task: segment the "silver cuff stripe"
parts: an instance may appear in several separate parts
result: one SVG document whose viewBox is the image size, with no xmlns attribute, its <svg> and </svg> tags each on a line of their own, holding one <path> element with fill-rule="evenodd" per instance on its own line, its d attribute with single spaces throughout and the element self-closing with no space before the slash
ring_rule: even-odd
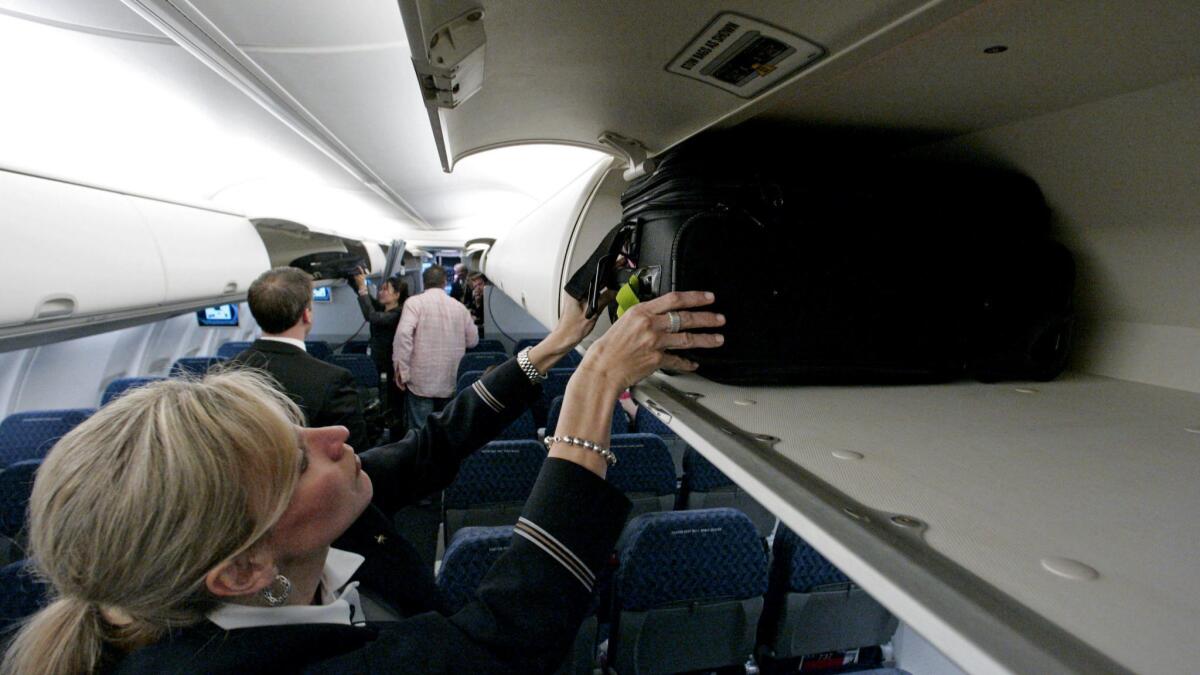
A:
<svg viewBox="0 0 1200 675">
<path fill-rule="evenodd" d="M 565 563 L 562 559 L 557 557 L 551 549 L 545 544 L 532 535 L 519 528 L 514 527 L 514 533 L 526 539 L 547 553 L 549 556 L 557 561 L 583 585 L 587 593 L 592 593 L 594 586 L 586 581 L 577 571 Z"/>
<path fill-rule="evenodd" d="M 482 380 L 477 380 L 471 387 L 481 399 L 495 412 L 502 412 L 505 406 L 483 385 Z"/>
<path fill-rule="evenodd" d="M 539 526 L 525 518 L 521 517 L 513 529 L 532 541 L 536 538 L 536 543 L 544 544 L 543 548 L 580 579 L 590 591 L 595 582 L 595 576 L 589 568 L 567 547 Z"/>
</svg>

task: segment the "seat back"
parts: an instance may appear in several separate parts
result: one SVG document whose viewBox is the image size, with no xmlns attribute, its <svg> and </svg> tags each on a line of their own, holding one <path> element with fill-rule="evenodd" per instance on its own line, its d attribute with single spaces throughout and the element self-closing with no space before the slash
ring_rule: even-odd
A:
<svg viewBox="0 0 1200 675">
<path fill-rule="evenodd" d="M 651 512 L 672 510 L 676 499 L 676 482 L 674 466 L 665 444 L 659 437 L 649 434 L 615 434 L 610 441 L 610 447 L 619 460 L 607 471 L 607 480 L 623 493 L 632 503 L 629 518 Z"/>
<path fill-rule="evenodd" d="M 327 361 L 333 354 L 333 349 L 327 342 L 314 340 L 305 340 L 305 346 L 307 353 L 316 358 Z"/>
<path fill-rule="evenodd" d="M 505 353 L 501 351 L 499 352 L 483 352 L 465 353 L 459 362 L 457 373 L 460 378 L 462 374 L 471 371 L 486 371 L 487 368 L 494 365 L 499 365 L 507 361 L 510 357 Z"/>
<path fill-rule="evenodd" d="M 527 347 L 531 347 L 535 346 L 545 338 L 525 338 L 517 341 L 514 346 L 512 354 L 515 355 Z"/>
<path fill-rule="evenodd" d="M 376 391 L 379 385 L 379 374 L 371 357 L 364 354 L 349 354 L 344 353 L 331 355 L 328 360 L 332 364 L 348 370 L 352 375 L 358 387 Z"/>
<path fill-rule="evenodd" d="M 507 353 L 506 349 L 501 341 L 493 339 L 480 339 L 476 346 L 467 348 L 467 353 L 484 352 L 496 352 Z"/>
<path fill-rule="evenodd" d="M 27 542 L 25 528 L 29 501 L 36 472 L 42 463 L 41 459 L 17 461 L 0 471 L 0 537 L 4 550 L 0 552 L 0 564 L 6 564 L 26 557 Z"/>
<path fill-rule="evenodd" d="M 12 414 L 0 423 L 0 469 L 22 460 L 42 458 L 59 439 L 95 412 L 95 408 L 32 411 Z"/>
<path fill-rule="evenodd" d="M 899 622 L 889 612 L 786 526 L 781 525 L 775 535 L 769 586 L 759 630 L 759 658 L 772 664 L 789 659 L 817 653 L 848 650 L 887 643 L 895 631 Z"/>
<path fill-rule="evenodd" d="M 242 352 L 249 348 L 254 343 L 247 341 L 230 341 L 221 345 L 216 352 L 216 356 L 227 359 L 232 359 Z"/>
<path fill-rule="evenodd" d="M 449 613 L 457 612 L 473 599 L 483 578 L 491 567 L 509 547 L 513 537 L 513 528 L 509 526 L 492 527 L 467 527 L 459 530 L 446 548 L 437 579 L 437 584 Z M 563 665 L 555 672 L 562 674 L 592 675 L 598 619 L 592 613 L 582 623 L 573 647 Z"/>
<path fill-rule="evenodd" d="M 445 537 L 448 542 L 459 529 L 469 526 L 496 525 L 511 525 L 515 523 L 529 495 L 546 456 L 545 448 L 535 440 L 518 441 L 493 441 L 464 460 L 456 478 L 444 492 L 445 526 Z"/>
<path fill-rule="evenodd" d="M 206 374 L 211 367 L 228 360 L 224 358 L 215 356 L 208 356 L 204 357 L 184 357 L 177 360 L 172 364 L 167 377 L 196 376 L 202 376 Z"/>
<path fill-rule="evenodd" d="M 370 342 L 367 340 L 350 340 L 343 345 L 341 349 L 341 354 L 362 354 L 367 355 L 369 351 Z"/>
<path fill-rule="evenodd" d="M 500 433 L 495 440 L 530 440 L 537 441 L 537 427 L 531 410 L 525 410 L 522 414 Z"/>
<path fill-rule="evenodd" d="M 30 563 L 26 560 L 20 560 L 0 567 L 0 635 L 10 635 L 14 624 L 40 610 L 47 602 L 49 594 L 49 585 L 37 578 Z"/>
<path fill-rule="evenodd" d="M 640 404 L 633 418 L 632 429 L 635 433 L 648 433 L 657 435 L 665 441 L 674 462 L 677 476 L 683 476 L 683 457 L 690 446 L 665 424 L 661 421 L 649 410 Z"/>
<path fill-rule="evenodd" d="M 456 387 L 456 394 L 471 386 L 472 384 L 483 376 L 484 372 L 483 370 L 474 370 L 460 373 L 457 378 Z"/>
<path fill-rule="evenodd" d="M 614 627 L 610 639 L 610 661 L 622 675 L 641 673 L 675 673 L 745 664 L 753 649 L 755 630 L 767 585 L 767 555 L 752 523 L 745 515 L 732 509 L 712 509 L 703 511 L 650 513 L 637 517 L 627 525 L 618 544 L 619 565 L 614 579 Z"/>
<path fill-rule="evenodd" d="M 755 525 L 760 535 L 764 537 L 769 536 L 776 526 L 777 520 L 773 514 L 751 497 L 749 493 L 738 486 L 695 450 L 689 447 L 685 452 L 683 458 L 683 474 L 680 491 L 680 505 L 683 509 L 690 510 L 727 507 L 736 509 L 746 514 Z"/>
<path fill-rule="evenodd" d="M 147 384 L 165 379 L 162 377 L 127 377 L 116 379 L 109 383 L 102 395 L 100 405 L 103 406 L 123 394 L 127 391 Z"/>
<path fill-rule="evenodd" d="M 545 425 L 545 436 L 553 435 L 556 428 L 564 397 L 561 394 L 553 399 L 550 404 Z M 629 429 L 628 420 L 623 410 L 619 405 L 614 405 L 610 428 L 610 434 L 614 435 L 621 434 L 627 434 Z"/>
</svg>

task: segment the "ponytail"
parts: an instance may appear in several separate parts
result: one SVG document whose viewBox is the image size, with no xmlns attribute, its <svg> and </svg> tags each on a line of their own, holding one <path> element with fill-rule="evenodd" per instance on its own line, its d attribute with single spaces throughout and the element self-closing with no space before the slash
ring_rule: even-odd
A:
<svg viewBox="0 0 1200 675">
<path fill-rule="evenodd" d="M 27 620 L 9 645 L 0 668 L 0 675 L 30 675 L 34 674 L 63 675 L 95 672 L 102 656 L 105 626 L 96 607 L 78 599 L 63 597 L 55 600 Z"/>
</svg>

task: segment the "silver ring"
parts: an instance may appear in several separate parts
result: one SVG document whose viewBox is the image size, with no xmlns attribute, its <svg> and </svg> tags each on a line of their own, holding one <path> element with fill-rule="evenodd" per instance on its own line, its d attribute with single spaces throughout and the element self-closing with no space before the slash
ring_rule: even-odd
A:
<svg viewBox="0 0 1200 675">
<path fill-rule="evenodd" d="M 668 326 L 666 332 L 670 334 L 680 332 L 681 328 L 681 316 L 676 312 L 670 311 L 665 314 L 668 320 Z"/>
</svg>

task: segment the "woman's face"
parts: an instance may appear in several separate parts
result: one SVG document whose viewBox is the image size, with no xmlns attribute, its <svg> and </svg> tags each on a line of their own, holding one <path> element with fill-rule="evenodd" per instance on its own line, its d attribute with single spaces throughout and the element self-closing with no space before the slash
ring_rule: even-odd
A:
<svg viewBox="0 0 1200 675">
<path fill-rule="evenodd" d="M 378 293 L 378 300 L 384 304 L 388 304 L 395 301 L 397 299 L 397 295 L 393 289 L 390 283 L 384 283 L 380 285 Z"/>
<path fill-rule="evenodd" d="M 371 500 L 373 487 L 369 476 L 361 470 L 361 463 L 351 447 L 345 444 L 349 433 L 344 426 L 317 428 L 302 428 L 297 430 L 302 457 L 300 461 L 302 469 L 291 502 L 273 530 L 271 541 L 279 558 L 301 557 L 322 550 L 340 536 L 362 513 Z"/>
</svg>

